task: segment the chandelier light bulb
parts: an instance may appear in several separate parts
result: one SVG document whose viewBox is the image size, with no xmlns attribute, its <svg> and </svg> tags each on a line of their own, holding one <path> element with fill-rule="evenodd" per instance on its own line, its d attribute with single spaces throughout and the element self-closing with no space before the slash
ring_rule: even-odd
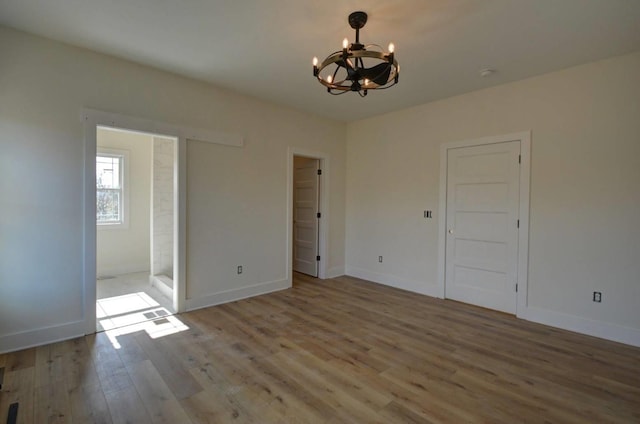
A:
<svg viewBox="0 0 640 424">
<path fill-rule="evenodd" d="M 345 50 L 348 46 L 348 39 L 346 38 L 344 38 L 343 43 L 343 47 Z"/>
<path fill-rule="evenodd" d="M 318 58 L 316 57 L 314 57 L 313 60 L 313 66 L 317 66 L 318 62 Z"/>
<path fill-rule="evenodd" d="M 369 84 L 369 79 L 364 78 L 366 79 L 364 79 L 364 84 L 365 86 Z"/>
<path fill-rule="evenodd" d="M 326 79 L 328 83 L 332 83 L 332 76 L 330 75 L 328 75 Z"/>
<path fill-rule="evenodd" d="M 389 53 L 394 53 L 395 47 L 393 43 L 389 43 L 389 46 L 388 47 Z"/>
</svg>

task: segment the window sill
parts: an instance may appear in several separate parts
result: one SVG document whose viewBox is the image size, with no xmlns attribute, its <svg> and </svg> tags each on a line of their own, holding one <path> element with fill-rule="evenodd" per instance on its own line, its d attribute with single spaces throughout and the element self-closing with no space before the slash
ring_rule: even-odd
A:
<svg viewBox="0 0 640 424">
<path fill-rule="evenodd" d="M 129 228 L 128 223 L 124 222 L 122 223 L 96 223 L 96 226 L 98 231 L 111 230 L 126 230 Z"/>
</svg>

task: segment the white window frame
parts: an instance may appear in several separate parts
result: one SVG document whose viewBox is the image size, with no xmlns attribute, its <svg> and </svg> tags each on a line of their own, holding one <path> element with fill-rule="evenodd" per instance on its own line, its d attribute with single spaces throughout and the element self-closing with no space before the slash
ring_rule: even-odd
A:
<svg viewBox="0 0 640 424">
<path fill-rule="evenodd" d="M 98 230 L 120 230 L 129 228 L 129 151 L 125 150 L 108 148 L 98 146 L 96 153 L 96 160 L 98 156 L 111 157 L 117 157 L 121 159 L 120 168 L 120 183 L 121 189 L 120 216 L 121 218 L 119 222 L 98 222 L 96 217 L 96 225 Z M 96 203 L 97 201 L 97 194 L 98 188 L 96 184 Z"/>
</svg>

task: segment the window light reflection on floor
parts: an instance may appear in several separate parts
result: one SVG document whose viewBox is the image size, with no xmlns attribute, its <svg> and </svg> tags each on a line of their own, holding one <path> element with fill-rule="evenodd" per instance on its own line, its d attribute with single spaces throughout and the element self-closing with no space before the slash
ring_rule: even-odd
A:
<svg viewBox="0 0 640 424">
<path fill-rule="evenodd" d="M 110 316 L 119 315 L 127 313 L 131 313 L 135 311 L 147 309 L 160 306 L 160 304 L 144 292 L 138 292 L 123 295 L 105 298 L 97 300 L 97 304 L 105 315 L 106 316 Z"/>
<path fill-rule="evenodd" d="M 153 339 L 190 329 L 170 312 L 159 304 L 144 292 L 138 292 L 125 295 L 102 299 L 98 300 L 96 305 L 98 321 L 114 347 L 119 350 L 121 346 L 117 340 L 118 336 L 141 331 L 145 331 Z"/>
</svg>

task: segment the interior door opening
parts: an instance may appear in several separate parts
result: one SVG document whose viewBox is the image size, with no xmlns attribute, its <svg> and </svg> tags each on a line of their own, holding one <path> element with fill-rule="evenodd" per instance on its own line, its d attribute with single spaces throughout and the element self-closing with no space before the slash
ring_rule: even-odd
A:
<svg viewBox="0 0 640 424">
<path fill-rule="evenodd" d="M 96 331 L 110 330 L 151 321 L 158 325 L 175 313 L 176 293 L 174 286 L 175 226 L 176 204 L 177 138 L 108 127 L 98 126 L 96 130 Z"/>
<path fill-rule="evenodd" d="M 314 277 L 318 277 L 320 257 L 319 250 L 321 217 L 320 200 L 321 168 L 319 159 L 299 156 L 293 156 L 293 216 L 292 265 L 293 271 L 305 274 Z"/>
</svg>

